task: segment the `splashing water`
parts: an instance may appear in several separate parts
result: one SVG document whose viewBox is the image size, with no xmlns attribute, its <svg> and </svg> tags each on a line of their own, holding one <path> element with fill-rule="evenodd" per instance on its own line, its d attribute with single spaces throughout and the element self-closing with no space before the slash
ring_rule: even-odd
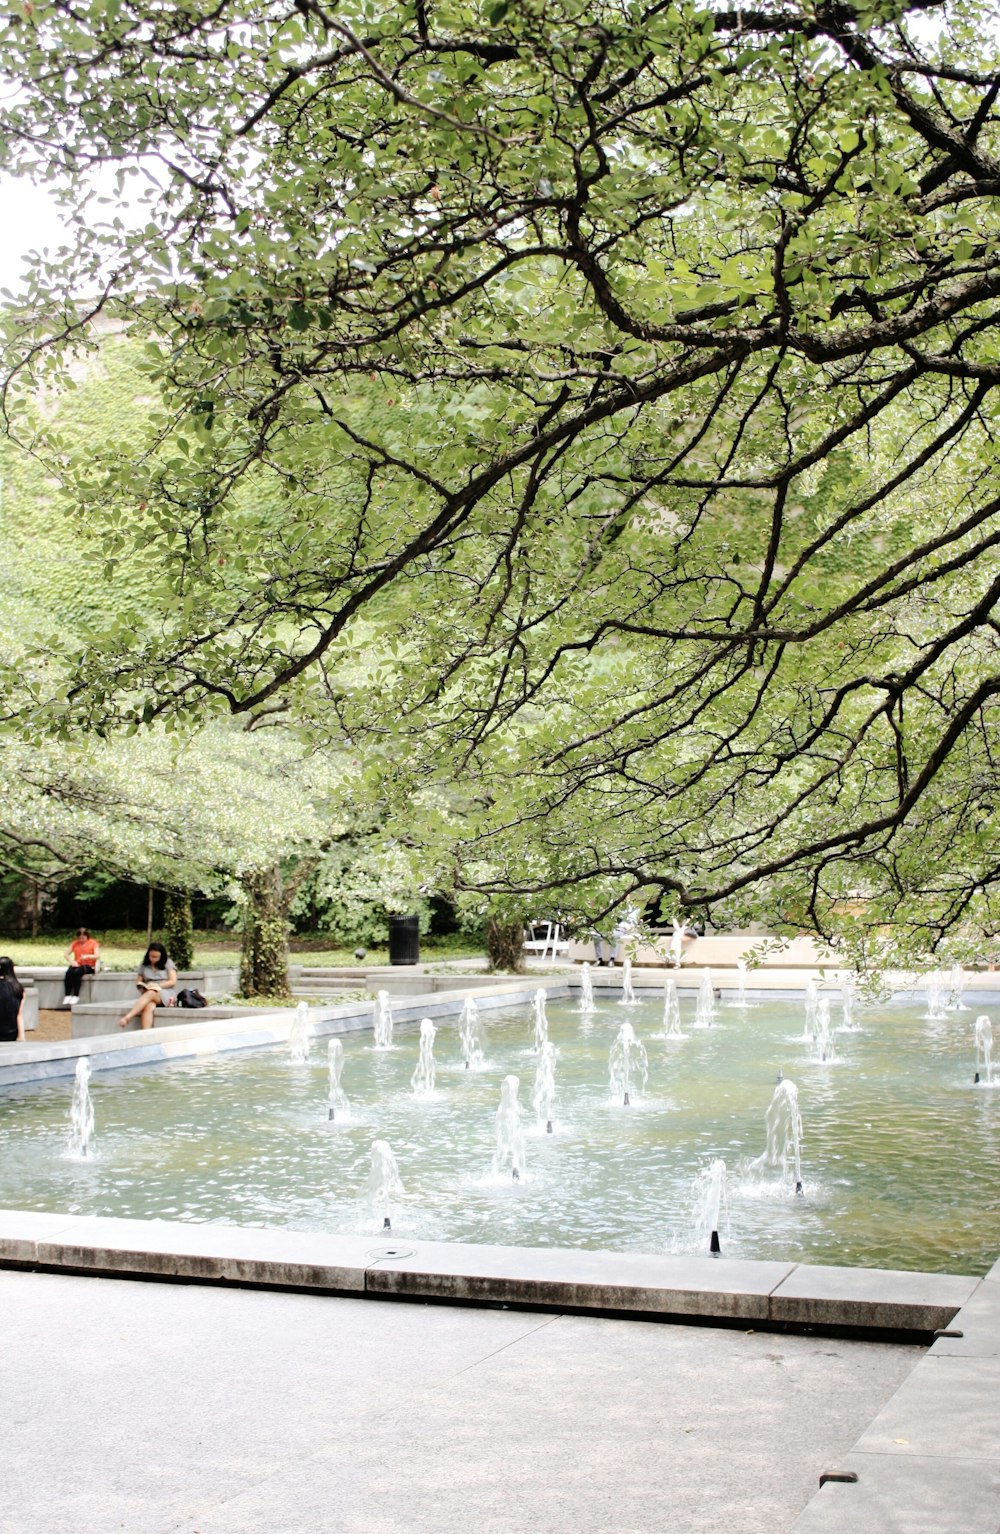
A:
<svg viewBox="0 0 1000 1534">
<path fill-rule="evenodd" d="M 293 1064 L 299 1065 L 308 1062 L 311 1031 L 308 1004 L 301 1001 L 297 1006 L 288 1039 L 288 1059 Z"/>
<path fill-rule="evenodd" d="M 830 1018 L 830 1004 L 828 996 L 820 996 L 817 1000 L 814 1023 L 814 1030 L 812 1050 L 814 1059 L 821 1062 L 833 1062 L 836 1057 Z"/>
<path fill-rule="evenodd" d="M 495 1148 L 493 1160 L 493 1170 L 496 1175 L 503 1173 L 509 1165 L 514 1181 L 519 1180 L 522 1172 L 526 1168 L 519 1099 L 519 1078 L 512 1074 L 505 1077 L 501 1086 L 501 1100 L 495 1116 Z"/>
<path fill-rule="evenodd" d="M 548 1040 L 548 1024 L 546 1012 L 546 991 L 541 988 L 536 991 L 534 998 L 534 1023 L 535 1027 L 533 1051 L 538 1053 Z"/>
<path fill-rule="evenodd" d="M 648 1077 L 648 1062 L 646 1049 L 637 1037 L 631 1023 L 623 1023 L 611 1047 L 609 1055 L 609 1079 L 611 1100 L 629 1106 L 637 1078 L 640 1090 L 645 1087 Z"/>
<path fill-rule="evenodd" d="M 477 1004 L 471 996 L 465 1000 L 459 1023 L 459 1036 L 461 1049 L 466 1069 L 478 1068 L 484 1062 L 484 1054 L 479 1029 L 479 1012 Z"/>
<path fill-rule="evenodd" d="M 594 1011 L 594 998 L 590 964 L 584 961 L 581 968 L 581 991 L 578 1009 L 579 1013 L 589 1013 Z"/>
<path fill-rule="evenodd" d="M 721 1253 L 719 1235 L 723 1221 L 728 1215 L 727 1192 L 727 1169 L 725 1159 L 716 1159 L 699 1173 L 694 1184 L 693 1220 L 696 1237 L 700 1246 L 708 1245 L 710 1252 L 717 1255 Z"/>
<path fill-rule="evenodd" d="M 854 1019 L 854 1008 L 856 1001 L 856 995 L 854 981 L 852 975 L 844 975 L 842 982 L 842 1020 L 841 1027 L 846 1031 L 856 1031 L 858 1026 Z"/>
<path fill-rule="evenodd" d="M 555 1091 L 555 1072 L 556 1050 L 552 1041 L 546 1041 L 540 1052 L 532 1094 L 532 1102 L 539 1126 L 544 1124 L 547 1133 L 553 1133 L 553 1110 Z"/>
<path fill-rule="evenodd" d="M 623 961 L 622 980 L 622 993 L 619 1003 L 621 1005 L 637 1005 L 638 1003 L 634 990 L 632 980 L 632 961 L 629 957 Z"/>
<path fill-rule="evenodd" d="M 790 1080 L 784 1079 L 778 1083 L 765 1116 L 767 1133 L 765 1152 L 750 1165 L 756 1169 L 780 1166 L 783 1176 L 788 1176 L 789 1166 L 793 1169 L 796 1193 L 802 1194 L 801 1153 L 802 1121 L 798 1103 L 798 1089 Z"/>
<path fill-rule="evenodd" d="M 89 1160 L 93 1154 L 92 1146 L 95 1123 L 94 1111 L 89 1091 L 91 1068 L 89 1060 L 82 1056 L 77 1062 L 70 1114 L 70 1126 L 65 1154 L 68 1159 L 79 1160 Z"/>
<path fill-rule="evenodd" d="M 976 1018 L 974 1029 L 977 1068 L 976 1081 L 980 1079 L 979 1066 L 984 1070 L 987 1085 L 992 1085 L 992 1070 L 991 1055 L 993 1038 L 991 1021 L 988 1015 L 983 1014 Z"/>
<path fill-rule="evenodd" d="M 681 1032 L 679 1003 L 674 982 L 672 977 L 668 977 L 665 982 L 663 1020 L 663 1035 L 668 1038 L 679 1038 L 683 1036 Z"/>
<path fill-rule="evenodd" d="M 350 1117 L 348 1100 L 341 1086 L 341 1078 L 344 1062 L 344 1054 L 342 1042 L 334 1037 L 328 1044 L 328 1121 L 333 1122 L 338 1116 L 343 1119 Z"/>
<path fill-rule="evenodd" d="M 711 1028 L 714 1024 L 716 1013 L 713 982 L 710 969 L 704 969 L 702 973 L 697 999 L 696 1007 L 695 1026 L 701 1028 Z"/>
<path fill-rule="evenodd" d="M 391 1205 L 393 1199 L 403 1195 L 404 1191 L 395 1157 L 389 1144 L 383 1140 L 376 1140 L 371 1147 L 371 1164 L 368 1178 L 367 1191 L 368 1197 L 376 1212 L 382 1216 L 384 1230 L 391 1230 Z"/>
<path fill-rule="evenodd" d="M 389 995 L 388 991 L 380 990 L 376 994 L 374 1018 L 374 1049 L 379 1050 L 388 1050 L 393 1048 L 393 1018 Z"/>
<path fill-rule="evenodd" d="M 803 1036 L 803 1040 L 811 1040 L 815 1038 L 816 1026 L 816 1015 L 818 1003 L 818 991 L 817 982 L 811 978 L 806 985 L 804 995 L 805 1018 Z"/>
<path fill-rule="evenodd" d="M 434 1091 L 436 1072 L 433 1050 L 436 1028 L 432 1020 L 426 1017 L 421 1020 L 420 1027 L 418 1063 L 411 1078 L 411 1087 L 416 1095 L 426 1095 Z"/>
<path fill-rule="evenodd" d="M 965 980 L 965 974 L 960 964 L 955 964 L 950 971 L 948 993 L 946 1007 L 947 1011 L 957 1011 L 968 1010 L 962 999 Z"/>
<path fill-rule="evenodd" d="M 947 992 L 941 976 L 938 972 L 930 972 L 926 978 L 926 987 L 927 1009 L 925 1015 L 925 1019 L 940 1021 L 946 1017 L 946 1008 Z"/>
<path fill-rule="evenodd" d="M 730 1007 L 741 1010 L 747 1010 L 749 1004 L 747 1000 L 746 989 L 747 970 L 745 961 L 741 959 L 737 961 L 737 976 L 735 994 L 732 1001 L 728 1003 Z"/>
</svg>

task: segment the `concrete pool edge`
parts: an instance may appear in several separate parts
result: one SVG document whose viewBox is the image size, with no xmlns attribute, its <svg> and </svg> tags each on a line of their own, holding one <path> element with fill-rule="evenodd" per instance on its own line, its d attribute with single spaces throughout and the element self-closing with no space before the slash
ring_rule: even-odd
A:
<svg viewBox="0 0 1000 1534">
<path fill-rule="evenodd" d="M 79 1057 L 87 1057 L 94 1072 L 186 1060 L 271 1046 L 287 1041 L 297 1011 L 294 1006 L 280 1009 L 263 1011 L 257 1016 L 200 1020 L 198 1012 L 187 1013 L 188 1020 L 155 1027 L 145 1032 L 115 1032 L 54 1041 L 4 1045 L 0 1058 L 0 1088 L 73 1076 Z M 417 1023 L 424 1015 L 434 1018 L 459 1014 L 467 996 L 474 998 L 480 1010 L 530 1003 L 539 986 L 524 979 L 486 986 L 470 985 L 460 993 L 427 992 L 392 1001 L 393 1017 L 400 1025 Z M 371 1029 L 373 1021 L 373 1000 L 309 1007 L 313 1038 Z M 553 1000 L 570 994 L 569 984 L 558 980 L 547 983 L 544 989 Z"/>
<path fill-rule="evenodd" d="M 962 1275 L 824 1266 L 787 1262 L 412 1241 L 388 1232 L 365 1236 L 6 1210 L 0 1210 L 0 1266 L 105 1276 L 281 1288 L 386 1299 L 567 1310 L 634 1317 L 871 1334 L 906 1334 L 928 1340 L 950 1322 L 988 1280 Z"/>
</svg>

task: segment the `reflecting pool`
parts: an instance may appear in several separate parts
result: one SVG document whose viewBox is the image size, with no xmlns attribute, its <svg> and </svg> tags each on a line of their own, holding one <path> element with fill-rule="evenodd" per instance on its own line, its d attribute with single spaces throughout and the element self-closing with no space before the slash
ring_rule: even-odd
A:
<svg viewBox="0 0 1000 1534">
<path fill-rule="evenodd" d="M 712 1163 L 726 1161 L 726 1204 L 719 1218 L 723 1255 L 982 1273 L 1000 1249 L 1000 1090 L 975 1085 L 975 1017 L 992 1009 L 978 1005 L 929 1021 L 920 1006 L 854 1007 L 855 1029 L 844 1031 L 837 999 L 829 1016 L 834 1058 L 821 1060 L 805 1025 L 802 1001 L 760 1001 L 749 1011 L 717 1003 L 712 1027 L 697 1027 L 694 997 L 680 1000 L 680 1037 L 666 1037 L 660 995 L 624 1008 L 615 995 L 582 1014 L 576 1001 L 550 1002 L 542 1118 L 531 1105 L 540 1059 L 534 1006 L 480 1014 L 481 1059 L 465 1067 L 459 1015 L 437 1020 L 432 1090 L 419 1090 L 419 1027 L 396 1024 L 392 1049 L 377 1050 L 370 1035 L 343 1035 L 338 1080 L 346 1104 L 330 1119 L 328 1038 L 314 1039 L 303 1064 L 279 1048 L 193 1063 L 94 1074 L 90 1081 L 95 1126 L 88 1159 L 67 1155 L 72 1081 L 11 1088 L 0 1095 L 0 1205 L 11 1208 L 351 1232 L 382 1229 L 367 1193 L 373 1140 L 390 1144 L 403 1186 L 392 1208 L 393 1235 L 425 1239 L 683 1253 L 707 1251 L 697 1210 Z M 797 1085 L 802 1124 L 802 1196 L 780 1168 L 752 1167 L 766 1147 L 765 1115 L 780 1074 Z M 524 1166 L 518 1179 L 493 1165 L 501 1084 L 509 1074 L 519 1077 Z M 610 1096 L 608 1057 L 626 1020 L 645 1050 L 648 1074 L 632 1076 L 629 1107 Z"/>
</svg>

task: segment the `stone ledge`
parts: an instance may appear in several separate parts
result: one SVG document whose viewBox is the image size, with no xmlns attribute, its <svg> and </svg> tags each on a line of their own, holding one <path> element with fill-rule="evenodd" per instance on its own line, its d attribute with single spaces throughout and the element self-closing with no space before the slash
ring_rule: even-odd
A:
<svg viewBox="0 0 1000 1534">
<path fill-rule="evenodd" d="M 95 1070 L 105 1070 L 270 1046 L 287 1040 L 295 1017 L 295 1006 L 275 1010 L 245 1009 L 232 1017 L 206 1016 L 201 1010 L 184 1014 L 190 1021 L 176 1022 L 177 1009 L 162 1009 L 162 1021 L 153 1030 L 126 1029 L 66 1040 L 4 1045 L 0 1058 L 0 1086 L 73 1075 L 79 1057 L 87 1056 Z M 481 1010 L 530 1003 L 538 986 L 519 980 L 482 988 L 466 985 L 461 994 L 419 993 L 393 1003 L 393 1016 L 402 1027 L 413 1024 L 425 1015 L 436 1017 L 457 1015 L 468 995 L 476 1000 Z M 371 1000 L 317 1006 L 308 1010 L 314 1039 L 372 1028 L 374 1012 Z M 544 987 L 550 997 L 568 995 L 566 983 L 557 982 Z"/>
<path fill-rule="evenodd" d="M 946 1327 L 957 1311 L 970 1299 L 981 1281 L 973 1277 L 910 1271 L 855 1268 L 802 1264 L 778 1286 L 771 1298 L 771 1319 L 799 1325 L 850 1324 L 926 1332 Z"/>
<path fill-rule="evenodd" d="M 575 1310 L 803 1327 L 813 1325 L 859 1332 L 908 1331 L 926 1333 L 947 1323 L 980 1281 L 959 1276 L 816 1267 L 789 1263 L 412 1241 L 389 1232 L 363 1236 L 50 1214 L 27 1211 L 0 1211 L 0 1265 L 35 1266 L 103 1274 L 311 1289 L 371 1296 Z M 786 1295 L 797 1290 L 810 1297 L 808 1307 L 791 1308 Z"/>
<path fill-rule="evenodd" d="M 365 1285 L 372 1294 L 516 1304 L 625 1313 L 647 1313 L 762 1321 L 767 1320 L 770 1292 L 793 1268 L 787 1263 L 718 1260 L 559 1249 L 515 1248 L 420 1242 L 413 1246 L 411 1255 L 370 1267 Z"/>
</svg>

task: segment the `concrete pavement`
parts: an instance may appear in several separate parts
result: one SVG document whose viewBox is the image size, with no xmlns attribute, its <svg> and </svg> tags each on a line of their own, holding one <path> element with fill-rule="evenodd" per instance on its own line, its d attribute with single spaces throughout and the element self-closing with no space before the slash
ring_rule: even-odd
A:
<svg viewBox="0 0 1000 1534">
<path fill-rule="evenodd" d="M 504 1534 L 521 1527 L 543 1534 L 695 1534 L 728 1526 L 744 1534 L 784 1534 L 808 1503 L 821 1473 L 841 1457 L 924 1355 L 914 1347 L 582 1317 L 471 1309 L 0 1271 L 4 1324 L 0 1369 L 7 1412 L 0 1534 Z"/>
</svg>

